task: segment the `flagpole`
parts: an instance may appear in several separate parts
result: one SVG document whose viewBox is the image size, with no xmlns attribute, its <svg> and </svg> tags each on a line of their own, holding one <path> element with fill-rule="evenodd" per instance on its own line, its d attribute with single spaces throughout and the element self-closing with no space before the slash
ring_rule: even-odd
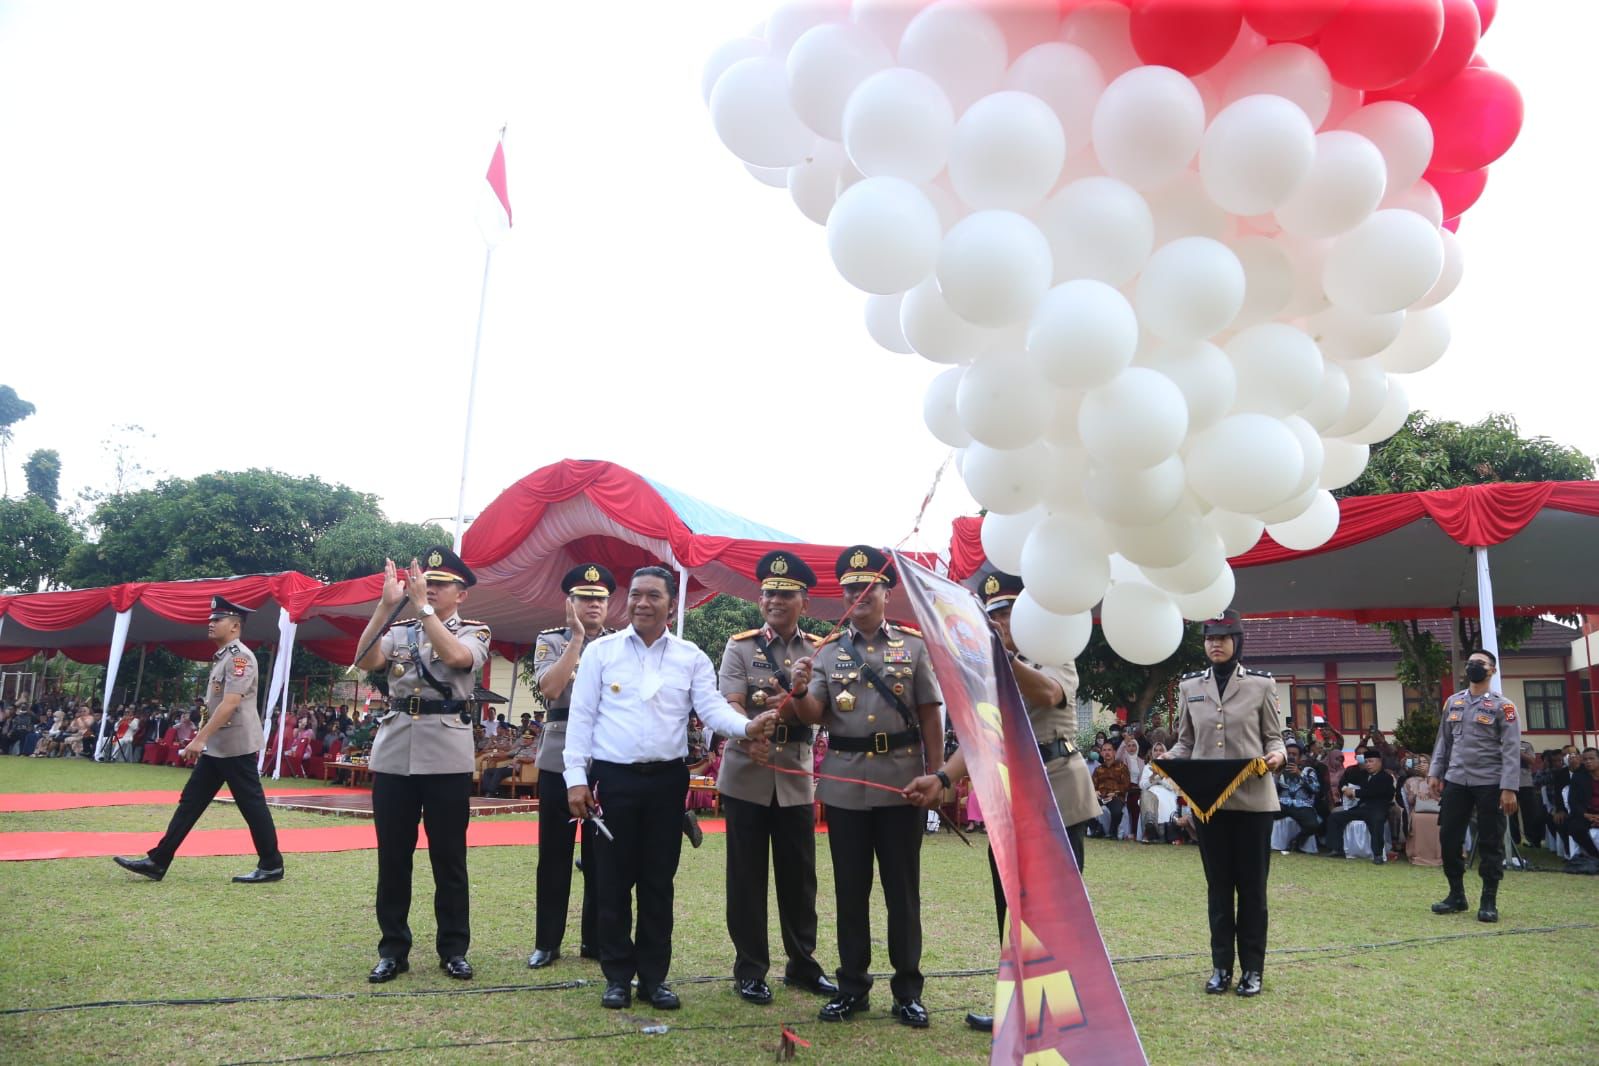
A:
<svg viewBox="0 0 1599 1066">
<path fill-rule="evenodd" d="M 475 399 L 486 297 L 494 246 L 488 245 L 485 250 L 485 260 L 480 293 L 480 299 L 469 382 L 460 479 L 454 529 L 454 550 L 458 555 L 461 549 L 464 531 L 464 503 L 474 417 Z"/>
</svg>

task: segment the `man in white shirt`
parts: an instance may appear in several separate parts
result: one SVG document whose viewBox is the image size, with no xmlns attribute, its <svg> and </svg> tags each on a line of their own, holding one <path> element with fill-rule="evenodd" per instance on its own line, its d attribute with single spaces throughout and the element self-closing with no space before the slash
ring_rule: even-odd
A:
<svg viewBox="0 0 1599 1066">
<path fill-rule="evenodd" d="M 660 1010 L 678 1009 L 680 999 L 664 982 L 670 966 L 674 878 L 680 856 L 683 798 L 687 789 L 687 721 L 692 710 L 715 732 L 764 740 L 776 730 L 776 710 L 748 719 L 723 699 L 710 661 L 698 647 L 667 632 L 677 596 L 673 572 L 650 565 L 634 572 L 628 594 L 629 627 L 589 644 L 574 686 L 563 757 L 570 813 L 578 818 L 600 809 L 614 841 L 599 835 L 594 844 L 599 870 L 598 916 L 600 964 L 608 982 L 601 1006 L 617 1010 L 631 1005 L 630 980 L 637 975 L 640 998 Z M 632 891 L 637 885 L 638 929 L 632 936 Z"/>
</svg>

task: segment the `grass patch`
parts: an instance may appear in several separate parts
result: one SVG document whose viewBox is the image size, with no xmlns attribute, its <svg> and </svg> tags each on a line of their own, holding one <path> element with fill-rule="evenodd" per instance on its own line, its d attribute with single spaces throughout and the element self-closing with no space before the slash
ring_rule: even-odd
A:
<svg viewBox="0 0 1599 1066">
<path fill-rule="evenodd" d="M 934 1014 L 932 1029 L 917 1033 L 886 1021 L 887 981 L 879 982 L 871 1020 L 827 1027 L 815 1020 L 819 999 L 775 985 L 776 1002 L 764 1009 L 741 1004 L 727 979 L 732 960 L 723 920 L 725 840 L 712 834 L 698 852 L 685 849 L 678 878 L 672 978 L 685 1004 L 676 1014 L 601 1011 L 598 964 L 576 958 L 576 898 L 562 961 L 535 974 L 524 966 L 532 946 L 535 849 L 522 847 L 478 848 L 471 851 L 474 983 L 453 983 L 434 968 L 430 879 L 425 856 L 418 855 L 411 973 L 379 989 L 364 983 L 378 940 L 373 907 L 376 852 L 288 856 L 288 879 L 272 886 L 233 886 L 227 878 L 248 866 L 248 857 L 178 858 L 162 883 L 133 879 L 103 858 L 0 864 L 6 897 L 20 903 L 0 932 L 0 1004 L 10 1008 L 135 999 L 322 994 L 331 999 L 0 1015 L 0 1046 L 7 1061 L 137 1063 L 233 1062 L 392 1049 L 407 1062 L 462 1063 L 530 1054 L 542 1062 L 690 1063 L 755 1061 L 771 1055 L 783 1020 L 815 1044 L 801 1058 L 847 1063 L 978 1062 L 987 1058 L 988 1040 L 961 1025 L 961 1014 L 991 1001 L 991 977 L 929 977 L 924 1002 Z M 1273 858 L 1271 947 L 1264 996 L 1250 1001 L 1201 994 L 1208 967 L 1203 882 L 1196 849 L 1089 841 L 1087 881 L 1098 919 L 1152 1063 L 1242 1063 L 1337 1039 L 1339 1062 L 1509 1062 L 1535 1048 L 1547 1061 L 1594 1061 L 1590 1023 L 1599 1021 L 1599 970 L 1574 963 L 1599 951 L 1599 881 L 1554 873 L 1510 874 L 1501 893 L 1499 927 L 1427 911 L 1444 890 L 1441 871 L 1300 856 Z M 990 968 L 996 960 L 989 880 L 984 853 L 946 835 L 928 840 L 923 851 L 924 971 Z M 178 787 L 180 771 L 0 758 L 0 790 L 14 791 L 14 766 L 24 764 L 33 791 L 87 790 L 103 773 L 176 774 L 174 783 L 124 780 L 105 788 Z M 159 833 L 171 808 L 89 809 L 26 815 L 29 828 L 125 828 L 124 814 Z M 820 961 L 837 965 L 831 869 L 825 839 L 818 839 Z M 1371 1019 L 1400 1020 L 1408 1035 L 1403 1044 L 1352 1037 Z M 885 917 L 874 897 L 874 964 L 886 968 Z M 238 812 L 220 807 L 201 825 L 239 827 Z M 295 815 L 295 824 L 335 824 L 317 815 Z M 648 1037 L 637 1030 L 659 1022 L 672 1031 Z M 5 815 L 0 831 L 17 830 L 19 815 Z M 773 903 L 771 944 L 781 953 Z M 583 987 L 535 988 L 575 981 Z"/>
</svg>

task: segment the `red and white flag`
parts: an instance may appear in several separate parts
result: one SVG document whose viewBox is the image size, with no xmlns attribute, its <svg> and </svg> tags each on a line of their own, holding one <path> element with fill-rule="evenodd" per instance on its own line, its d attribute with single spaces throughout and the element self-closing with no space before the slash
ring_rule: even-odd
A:
<svg viewBox="0 0 1599 1066">
<path fill-rule="evenodd" d="M 486 242 L 491 246 L 496 245 L 508 235 L 512 224 L 512 210 L 509 196 L 505 155 L 502 130 L 502 139 L 497 143 L 486 174 L 487 189 L 479 198 L 480 202 L 477 213 L 479 227 Z"/>
</svg>

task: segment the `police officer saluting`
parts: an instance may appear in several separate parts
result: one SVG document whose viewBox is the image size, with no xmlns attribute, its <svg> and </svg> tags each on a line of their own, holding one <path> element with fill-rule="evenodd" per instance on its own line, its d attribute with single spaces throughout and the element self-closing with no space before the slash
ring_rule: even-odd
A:
<svg viewBox="0 0 1599 1066">
<path fill-rule="evenodd" d="M 843 1021 L 869 1008 L 871 950 L 870 909 L 874 858 L 881 880 L 888 917 L 888 951 L 893 970 L 891 1012 L 900 1023 L 920 1028 L 930 1023 L 922 1003 L 919 861 L 925 815 L 900 792 L 918 776 L 937 773 L 942 767 L 941 695 L 920 633 L 884 621 L 890 591 L 898 575 L 882 551 L 862 545 L 844 549 L 834 568 L 848 608 L 847 623 L 817 650 L 813 663 L 801 660 L 795 670 L 810 679 L 805 697 L 795 705 L 802 722 L 826 725 L 830 745 L 821 772 L 890 786 L 886 790 L 853 783 L 823 780 L 816 791 L 826 808 L 829 844 L 834 868 L 840 960 L 837 994 L 820 1011 L 822 1021 Z"/>
<path fill-rule="evenodd" d="M 164 837 L 143 859 L 115 857 L 117 865 L 156 881 L 162 880 L 180 845 L 225 782 L 248 826 L 259 857 L 254 872 L 232 878 L 237 883 L 275 882 L 283 878 L 283 860 L 257 769 L 257 754 L 264 744 L 262 725 L 257 705 L 258 669 L 256 658 L 239 639 L 243 625 L 252 610 L 213 596 L 207 634 L 216 646 L 207 687 L 203 723 L 182 754 L 197 759 Z"/>
<path fill-rule="evenodd" d="M 829 997 L 839 990 L 814 960 L 817 929 L 812 728 L 798 720 L 792 697 L 805 691 L 810 670 L 797 665 L 812 655 L 821 639 L 800 631 L 797 622 L 808 606 L 808 590 L 817 583 L 813 569 L 789 552 L 778 550 L 763 556 L 755 566 L 765 626 L 732 636 L 722 654 L 718 686 L 730 704 L 750 714 L 779 707 L 782 720 L 768 743 L 735 738 L 727 743 L 718 781 L 727 826 L 727 925 L 735 950 L 734 977 L 738 994 L 749 1003 L 768 1004 L 773 996 L 765 979 L 770 965 L 767 910 L 768 854 L 775 877 L 780 927 L 787 960 L 783 981 Z M 769 765 L 797 772 L 780 774 L 762 763 Z M 753 758 L 750 745 L 761 745 Z"/>
<path fill-rule="evenodd" d="M 587 641 L 612 632 L 603 625 L 616 580 L 608 569 L 595 563 L 585 563 L 568 570 L 560 586 L 567 597 L 567 626 L 543 631 L 535 642 L 534 675 L 547 711 L 537 759 L 539 804 L 535 947 L 528 959 L 529 968 L 544 968 L 558 959 L 566 927 L 577 825 L 567 817 L 567 791 L 563 776 L 566 733 L 577 667 Z M 591 833 L 584 832 L 581 848 L 584 883 L 580 931 L 580 957 L 598 958 L 596 876 Z"/>
<path fill-rule="evenodd" d="M 1516 813 L 1519 781 L 1521 729 L 1515 705 L 1490 689 L 1490 680 L 1497 671 L 1496 655 L 1479 648 L 1470 654 L 1466 667 L 1468 687 L 1447 698 L 1429 768 L 1429 782 L 1433 796 L 1439 798 L 1439 833 L 1449 894 L 1431 907 L 1436 914 L 1465 912 L 1469 907 L 1464 888 L 1463 838 L 1473 809 L 1477 814 L 1477 844 L 1482 888 L 1477 918 L 1483 922 L 1498 922 L 1497 889 L 1503 874 L 1505 820 Z"/>
<path fill-rule="evenodd" d="M 1269 871 L 1271 829 L 1280 806 L 1273 777 L 1249 777 L 1197 831 L 1208 891 L 1208 906 L 1213 972 L 1204 989 L 1209 994 L 1224 994 L 1231 984 L 1235 937 L 1242 972 L 1235 993 L 1246 998 L 1260 994 L 1268 925 L 1266 889 Z M 1286 760 L 1275 682 L 1270 674 L 1248 670 L 1240 664 L 1244 630 L 1238 612 L 1230 610 L 1204 624 L 1204 647 L 1210 668 L 1183 676 L 1179 686 L 1178 736 L 1167 756 L 1171 759 L 1251 759 L 1264 756 L 1268 770 L 1276 771 Z"/>
<path fill-rule="evenodd" d="M 388 670 L 390 707 L 380 719 L 369 762 L 373 778 L 372 800 L 378 844 L 377 916 L 380 928 L 379 960 L 367 980 L 380 984 L 407 970 L 412 937 L 408 922 L 412 885 L 412 863 L 420 822 L 426 826 L 435 888 L 436 946 L 442 969 L 452 978 L 469 980 L 474 972 L 465 957 L 470 941 L 466 839 L 474 758 L 471 703 L 475 677 L 489 655 L 490 627 L 464 619 L 457 613 L 476 577 L 449 548 L 435 547 L 426 552 L 426 571 L 414 560 L 405 572 L 387 560 L 381 600 L 358 645 L 369 650 L 355 663 L 364 671 Z M 417 617 L 379 632 L 390 612 L 407 598 Z"/>
</svg>

